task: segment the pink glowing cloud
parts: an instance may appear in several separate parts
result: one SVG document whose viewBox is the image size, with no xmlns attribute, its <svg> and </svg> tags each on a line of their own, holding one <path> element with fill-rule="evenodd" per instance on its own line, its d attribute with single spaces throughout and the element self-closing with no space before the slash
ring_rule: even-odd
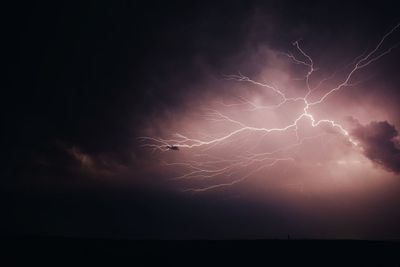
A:
<svg viewBox="0 0 400 267">
<path fill-rule="evenodd" d="M 400 28 L 399 23 L 381 38 L 374 48 L 362 54 L 333 73 L 321 77 L 319 69 L 310 54 L 303 49 L 299 41 L 293 42 L 294 50 L 291 54 L 267 50 L 274 64 L 260 71 L 259 79 L 254 79 L 242 73 L 223 75 L 220 98 L 209 97 L 198 106 L 182 114 L 171 114 L 169 119 L 151 121 L 144 136 L 140 137 L 143 147 L 153 150 L 161 160 L 162 165 L 179 174 L 174 175 L 174 180 L 184 183 L 185 191 L 201 192 L 235 185 L 241 183 L 251 177 L 275 177 L 282 177 L 280 187 L 285 188 L 295 187 L 303 191 L 304 185 L 310 177 L 322 176 L 331 177 L 331 183 L 339 176 L 367 176 L 366 167 L 371 175 L 374 171 L 369 159 L 386 169 L 393 170 L 392 164 L 399 166 L 398 148 L 392 142 L 390 148 L 393 155 L 382 156 L 387 152 L 383 146 L 377 157 L 371 155 L 377 150 L 361 132 L 374 132 L 374 125 L 363 126 L 357 121 L 357 125 L 345 118 L 351 115 L 357 115 L 356 119 L 365 122 L 384 118 L 384 114 L 379 110 L 373 110 L 368 114 L 362 114 L 353 103 L 344 97 L 346 89 L 363 85 L 363 80 L 359 76 L 361 72 L 383 57 L 389 54 L 397 45 L 384 46 L 391 35 Z M 391 134 L 385 144 L 398 135 L 393 125 Z M 162 125 L 156 133 L 153 124 Z M 301 78 L 295 75 L 300 72 L 304 72 Z M 293 180 L 295 176 L 304 178 Z M 381 136 L 370 134 L 379 139 Z"/>
</svg>

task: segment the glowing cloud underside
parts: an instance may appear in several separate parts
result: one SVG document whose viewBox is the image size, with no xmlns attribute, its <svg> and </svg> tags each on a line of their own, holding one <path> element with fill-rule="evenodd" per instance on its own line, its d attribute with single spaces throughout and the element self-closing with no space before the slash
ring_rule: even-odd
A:
<svg viewBox="0 0 400 267">
<path fill-rule="evenodd" d="M 306 90 L 303 97 L 288 97 L 285 92 L 273 84 L 254 80 L 240 73 L 233 75 L 224 75 L 225 80 L 247 83 L 268 90 L 278 99 L 278 103 L 274 105 L 260 105 L 241 96 L 238 103 L 232 104 L 220 103 L 225 108 L 234 108 L 238 106 L 248 107 L 247 111 L 258 112 L 271 112 L 288 105 L 301 105 L 300 111 L 292 121 L 286 125 L 279 127 L 256 127 L 245 123 L 216 109 L 210 109 L 207 115 L 209 120 L 215 122 L 224 122 L 235 128 L 228 132 L 216 137 L 210 136 L 203 139 L 193 137 L 178 133 L 169 139 L 147 136 L 139 137 L 143 142 L 143 146 L 158 151 L 172 153 L 181 153 L 181 151 L 176 152 L 170 150 L 195 150 L 201 148 L 201 152 L 194 155 L 192 159 L 176 162 L 165 163 L 165 165 L 183 169 L 184 173 L 174 179 L 205 179 L 223 177 L 229 177 L 231 181 L 219 183 L 217 178 L 214 184 L 203 187 L 189 188 L 185 190 L 199 192 L 233 185 L 243 181 L 257 172 L 284 162 L 296 162 L 295 158 L 289 155 L 291 150 L 301 146 L 305 143 L 319 137 L 315 136 L 299 137 L 299 124 L 306 122 L 313 128 L 325 126 L 329 128 L 342 136 L 345 141 L 355 149 L 364 149 L 342 124 L 330 118 L 322 119 L 316 119 L 312 108 L 321 105 L 332 95 L 339 92 L 342 88 L 353 86 L 352 77 L 361 70 L 392 51 L 398 44 L 382 51 L 382 46 L 387 38 L 400 27 L 399 23 L 384 35 L 375 47 L 368 53 L 357 57 L 351 65 L 350 69 L 339 84 L 318 97 L 314 94 L 329 78 L 323 79 L 315 86 L 310 85 L 311 76 L 317 71 L 313 60 L 301 47 L 297 40 L 293 44 L 299 56 L 289 53 L 283 53 L 295 64 L 302 65 L 308 70 L 304 78 Z M 240 153 L 230 157 L 228 156 L 215 155 L 209 152 L 218 146 L 240 145 L 238 138 L 251 138 L 250 134 L 257 135 L 263 139 L 275 134 L 285 135 L 293 133 L 293 141 L 273 150 L 259 152 L 254 152 L 249 149 L 242 149 Z"/>
</svg>

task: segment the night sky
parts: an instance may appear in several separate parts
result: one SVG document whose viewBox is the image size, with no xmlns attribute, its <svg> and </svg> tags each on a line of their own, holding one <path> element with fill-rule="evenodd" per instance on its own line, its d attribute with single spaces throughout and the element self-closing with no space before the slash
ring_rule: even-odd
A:
<svg viewBox="0 0 400 267">
<path fill-rule="evenodd" d="M 400 14 L 394 1 L 235 1 L 145 1 L 141 3 L 86 1 L 10 2 L 3 7 L 2 62 L 4 67 L 2 81 L 2 137 L 1 211 L 0 234 L 16 236 L 30 235 L 76 237 L 115 237 L 139 239 L 245 239 L 302 238 L 335 239 L 400 239 L 400 77 L 398 73 L 400 30 Z M 245 126 L 281 128 L 291 124 L 303 111 L 302 100 L 290 102 L 276 110 L 251 108 L 279 104 L 279 96 L 267 88 L 237 79 L 245 77 L 275 86 L 289 98 L 305 97 L 308 54 L 316 67 L 308 83 L 317 90 L 310 96 L 309 102 L 316 101 L 343 81 L 360 58 L 367 56 L 393 28 L 374 56 L 380 57 L 351 76 L 351 86 L 346 86 L 328 96 L 325 102 L 310 109 L 316 120 L 333 120 L 346 130 L 326 123 L 311 128 L 309 116 L 299 122 L 297 136 L 293 128 L 268 134 L 246 131 L 221 142 L 191 147 L 182 136 L 201 141 L 217 139 Z M 249 156 L 279 150 L 278 154 L 259 162 L 247 162 Z M 192 174 L 194 167 L 212 168 Z M 301 51 L 293 45 L 297 40 Z M 280 150 L 294 144 L 289 150 Z"/>
</svg>

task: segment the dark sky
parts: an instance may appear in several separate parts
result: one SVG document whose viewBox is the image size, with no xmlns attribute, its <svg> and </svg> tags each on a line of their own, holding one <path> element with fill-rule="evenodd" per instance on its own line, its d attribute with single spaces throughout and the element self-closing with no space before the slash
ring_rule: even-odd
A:
<svg viewBox="0 0 400 267">
<path fill-rule="evenodd" d="M 243 68 L 249 73 L 256 73 L 259 64 L 246 64 L 246 57 L 263 45 L 275 50 L 292 50 L 291 42 L 302 39 L 306 48 L 330 71 L 345 63 L 376 44 L 380 37 L 400 21 L 400 15 L 394 1 L 149 1 L 143 3 L 110 1 L 76 1 L 11 2 L 3 6 L 2 62 L 5 67 L 2 82 L 3 165 L 1 179 L 1 213 L 0 234 L 25 235 L 45 235 L 144 238 L 283 238 L 289 234 L 300 237 L 319 238 L 352 238 L 381 239 L 400 238 L 400 201 L 398 188 L 383 189 L 382 185 L 366 197 L 359 192 L 323 193 L 307 197 L 294 195 L 281 201 L 276 192 L 262 199 L 252 197 L 253 189 L 237 188 L 227 193 L 193 194 L 182 193 L 171 185 L 166 174 L 153 170 L 159 163 L 154 155 L 139 148 L 138 138 L 150 124 L 154 133 L 161 132 L 167 123 L 192 109 L 193 99 L 205 100 L 213 91 L 207 87 L 222 73 L 234 73 Z M 372 77 L 377 77 L 368 88 L 368 103 L 387 103 L 384 120 L 393 133 L 390 138 L 397 135 L 393 127 L 400 127 L 398 102 L 400 81 L 397 68 L 400 53 L 398 49 L 383 61 L 379 61 L 367 73 Z M 399 158 L 399 149 L 388 143 L 395 158 L 386 159 L 383 149 L 376 160 L 374 145 L 365 156 L 380 165 L 382 160 L 396 166 Z M 363 129 L 370 132 L 379 122 L 369 126 L 361 126 L 355 131 L 361 140 Z M 359 90 L 350 95 L 355 99 L 364 97 Z M 389 41 L 393 44 L 400 41 L 398 33 Z M 342 193 L 347 201 L 337 201 Z M 162 126 L 153 125 L 164 120 Z M 378 87 L 384 82 L 384 89 Z"/>
</svg>

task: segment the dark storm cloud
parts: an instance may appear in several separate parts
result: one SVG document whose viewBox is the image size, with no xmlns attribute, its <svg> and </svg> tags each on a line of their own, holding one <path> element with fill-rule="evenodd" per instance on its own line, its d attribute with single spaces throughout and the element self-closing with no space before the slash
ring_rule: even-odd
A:
<svg viewBox="0 0 400 267">
<path fill-rule="evenodd" d="M 396 173 L 400 173 L 400 159 L 399 138 L 399 134 L 395 127 L 386 121 L 382 121 L 378 122 L 374 121 L 366 125 L 362 125 L 356 121 L 357 127 L 352 132 L 352 134 L 361 144 L 364 150 L 365 155 L 374 162 L 382 166 L 389 171 Z"/>
<path fill-rule="evenodd" d="M 47 158 L 55 158 L 58 153 L 46 148 L 54 145 L 54 138 L 75 146 L 92 155 L 108 155 L 122 164 L 128 164 L 137 145 L 134 140 L 151 117 L 162 117 L 165 113 L 188 109 L 187 97 L 200 96 L 209 89 L 197 85 L 203 83 L 205 72 L 212 73 L 216 76 L 222 72 L 230 73 L 238 71 L 237 60 L 231 64 L 227 59 L 241 55 L 243 60 L 261 43 L 265 42 L 274 48 L 284 44 L 290 47 L 290 42 L 300 37 L 309 40 L 319 34 L 325 39 L 343 35 L 343 24 L 359 22 L 363 40 L 372 32 L 379 33 L 392 24 L 390 15 L 378 25 L 371 23 L 371 14 L 386 7 L 366 4 L 356 21 L 350 16 L 358 6 L 342 10 L 335 1 L 322 3 L 312 2 L 307 4 L 279 1 L 229 1 L 186 3 L 157 1 L 139 4 L 90 3 L 83 1 L 79 5 L 64 3 L 29 4 L 21 13 L 18 5 L 9 7 L 18 16 L 10 15 L 15 23 L 9 33 L 6 63 L 8 72 L 4 81 L 7 101 L 3 107 L 6 111 L 6 123 L 11 125 L 5 148 L 10 154 L 7 165 L 12 171 L 25 169 L 34 161 L 37 154 L 47 154 Z M 333 11 L 342 13 L 346 19 L 332 23 Z M 310 50 L 318 49 L 318 43 L 314 44 L 310 41 Z M 394 9 L 387 7 L 383 13 L 395 13 Z M 363 27 L 366 21 L 375 28 Z"/>
<path fill-rule="evenodd" d="M 0 227 L 4 231 L 34 233 L 36 228 L 45 233 L 67 235 L 83 235 L 88 232 L 96 236 L 106 235 L 108 231 L 115 231 L 118 235 L 145 238 L 214 237 L 263 237 L 286 236 L 300 220 L 306 228 L 299 226 L 298 231 L 309 237 L 328 230 L 333 237 L 341 225 L 348 225 L 349 229 L 359 229 L 366 217 L 359 216 L 359 222 L 349 224 L 347 218 L 333 214 L 325 207 L 321 222 L 310 222 L 309 214 L 297 215 L 296 207 L 282 208 L 280 202 L 270 206 L 234 201 L 222 202 L 220 196 L 203 197 L 197 200 L 179 195 L 170 200 L 168 189 L 162 182 L 163 190 L 155 191 L 155 184 L 160 185 L 160 176 L 146 160 L 146 154 L 136 152 L 135 138 L 149 119 L 186 109 L 188 97 L 199 97 L 208 89 L 197 85 L 203 81 L 204 69 L 215 74 L 237 72 L 240 68 L 235 64 L 229 64 L 229 58 L 238 57 L 243 61 L 263 43 L 274 49 L 282 50 L 281 44 L 291 47 L 291 42 L 303 36 L 306 49 L 331 58 L 327 44 L 345 44 L 349 41 L 363 44 L 352 49 L 340 49 L 338 60 L 344 52 L 350 58 L 365 47 L 364 41 L 372 41 L 371 36 L 379 36 L 396 22 L 398 11 L 392 4 L 371 2 L 339 4 L 335 1 L 233 1 L 147 1 L 141 4 L 135 1 L 130 4 L 83 1 L 47 1 L 25 4 L 8 1 L 6 32 L 3 36 L 6 56 L 2 63 L 8 71 L 2 80 L 5 144 L 2 148 L 5 159 L 1 184 L 10 184 L 10 195 L 2 195 L 7 206 L 13 198 L 17 204 L 3 213 L 3 218 L 8 218 L 8 227 Z M 132 189 L 127 187 L 97 190 L 100 179 L 86 179 L 101 176 L 125 175 L 127 165 L 130 180 L 156 181 L 148 187 Z M 360 137 L 376 156 L 387 160 L 393 169 L 393 162 L 383 153 L 396 151 L 388 139 L 392 134 Z M 387 89 L 378 87 L 380 95 L 397 86 L 398 81 L 393 79 L 398 69 L 387 67 L 392 73 L 386 75 L 394 85 Z M 337 229 L 324 228 L 325 221 L 339 221 Z M 385 151 L 379 151 L 378 141 L 379 137 L 386 138 Z M 400 210 L 394 203 L 400 202 L 391 200 L 393 207 L 387 214 Z M 108 179 L 105 188 L 115 184 L 117 179 Z M 83 180 L 92 187 L 79 189 Z M 398 60 L 394 57 L 392 66 L 398 66 Z M 391 230 L 398 233 L 398 222 Z M 21 193 L 19 188 L 30 188 Z M 44 195 L 43 190 L 48 190 L 50 195 Z M 399 96 L 397 90 L 390 95 Z M 38 188 L 37 192 L 32 190 L 32 185 Z M 375 226 L 371 232 L 378 234 Z M 313 210 L 310 215 L 320 214 Z M 358 131 L 367 131 L 366 126 Z"/>
</svg>

